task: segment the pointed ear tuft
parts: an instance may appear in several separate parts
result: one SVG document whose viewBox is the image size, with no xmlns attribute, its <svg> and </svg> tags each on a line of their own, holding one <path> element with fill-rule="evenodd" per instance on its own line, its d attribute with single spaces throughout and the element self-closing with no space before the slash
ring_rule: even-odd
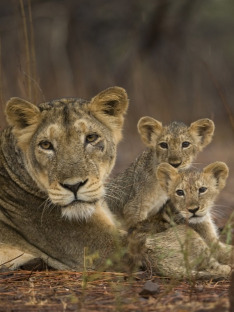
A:
<svg viewBox="0 0 234 312">
<path fill-rule="evenodd" d="M 162 189 L 168 194 L 169 194 L 170 189 L 171 185 L 176 179 L 178 176 L 178 170 L 169 164 L 167 163 L 163 163 L 159 164 L 156 171 L 156 175 Z"/>
<path fill-rule="evenodd" d="M 143 142 L 145 144 L 150 147 L 155 147 L 156 143 L 158 138 L 161 133 L 162 129 L 162 123 L 158 121 L 153 118 L 146 116 L 147 117 L 142 117 L 138 122 L 137 128 Z"/>
<path fill-rule="evenodd" d="M 217 161 L 217 162 L 212 163 L 204 168 L 203 170 L 204 174 L 208 174 L 213 176 L 215 178 L 217 185 L 218 189 L 221 190 L 225 187 L 226 181 L 229 174 L 229 170 L 227 165 L 223 162 L 221 162 Z"/>
<path fill-rule="evenodd" d="M 125 116 L 128 106 L 128 99 L 126 91 L 120 87 L 111 87 L 101 92 L 92 99 L 88 105 L 89 110 L 91 111 L 94 116 L 108 126 L 112 131 L 117 144 L 119 142 L 122 136 L 122 129 L 124 118 L 124 114 Z"/>
<path fill-rule="evenodd" d="M 15 97 L 13 98 L 12 98 L 7 102 L 5 111 L 8 123 L 12 126 L 20 130 L 27 127 L 37 123 L 39 118 L 40 112 L 40 111 L 37 106 L 29 102 L 19 98 Z"/>
<path fill-rule="evenodd" d="M 206 146 L 210 143 L 213 137 L 215 126 L 213 121 L 207 118 L 203 119 L 201 119 L 194 122 L 190 124 L 189 130 L 192 136 L 195 137 L 196 141 L 198 142 L 198 146 L 200 151 Z"/>
</svg>

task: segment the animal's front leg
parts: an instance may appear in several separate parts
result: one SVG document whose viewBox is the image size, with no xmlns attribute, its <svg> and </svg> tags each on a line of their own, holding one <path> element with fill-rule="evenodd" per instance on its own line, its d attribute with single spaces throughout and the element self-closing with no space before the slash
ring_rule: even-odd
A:
<svg viewBox="0 0 234 312">
<path fill-rule="evenodd" d="M 11 270 L 15 269 L 31 260 L 35 258 L 36 257 L 32 255 L 24 252 L 11 246 L 3 244 L 0 243 L 0 269 L 3 265 Z"/>
<path fill-rule="evenodd" d="M 207 219 L 209 220 L 200 223 L 194 224 L 192 226 L 201 236 L 205 241 L 210 248 L 213 257 L 215 257 L 220 263 L 225 264 L 234 264 L 234 247 L 230 245 L 221 242 L 219 239 L 216 228 L 214 224 L 211 220 Z"/>
<path fill-rule="evenodd" d="M 196 223 L 190 223 L 190 225 L 205 241 L 208 245 L 210 245 L 220 240 L 219 239 L 219 238 L 216 226 L 209 216 L 207 216 L 206 220 Z"/>
</svg>

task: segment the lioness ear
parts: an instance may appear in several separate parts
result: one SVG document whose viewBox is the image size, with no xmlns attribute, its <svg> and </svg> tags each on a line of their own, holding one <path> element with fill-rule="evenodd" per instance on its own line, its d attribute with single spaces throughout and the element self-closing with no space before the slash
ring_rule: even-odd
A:
<svg viewBox="0 0 234 312">
<path fill-rule="evenodd" d="M 212 120 L 205 118 L 207 119 L 201 119 L 194 122 L 190 124 L 189 130 L 192 136 L 194 136 L 197 140 L 199 144 L 199 150 L 201 150 L 207 145 L 211 142 L 214 133 L 215 127 L 215 126 Z"/>
<path fill-rule="evenodd" d="M 39 118 L 40 112 L 40 111 L 37 106 L 20 98 L 15 97 L 13 98 L 12 98 L 7 102 L 5 111 L 8 123 L 19 130 L 27 127 L 37 123 Z"/>
<path fill-rule="evenodd" d="M 138 122 L 137 128 L 143 142 L 145 144 L 150 147 L 154 147 L 158 138 L 161 133 L 162 129 L 162 123 L 158 121 L 153 118 L 146 116 L 147 117 L 142 117 Z"/>
<path fill-rule="evenodd" d="M 168 194 L 170 189 L 171 184 L 173 183 L 178 176 L 178 172 L 176 168 L 167 163 L 162 163 L 160 164 L 159 164 L 156 171 L 156 175 L 162 189 Z"/>
<path fill-rule="evenodd" d="M 203 170 L 203 172 L 206 174 L 212 175 L 216 180 L 217 186 L 219 190 L 222 190 L 224 187 L 226 183 L 227 178 L 229 174 L 229 170 L 227 166 L 224 162 L 220 162 L 218 161 L 206 166 Z"/>
<path fill-rule="evenodd" d="M 122 136 L 121 131 L 122 133 L 122 128 L 125 114 L 127 110 L 128 106 L 128 100 L 126 91 L 122 88 L 118 87 L 111 87 L 101 92 L 93 98 L 88 105 L 89 108 L 94 115 L 98 119 L 108 126 L 112 131 L 117 143 L 119 142 Z"/>
</svg>

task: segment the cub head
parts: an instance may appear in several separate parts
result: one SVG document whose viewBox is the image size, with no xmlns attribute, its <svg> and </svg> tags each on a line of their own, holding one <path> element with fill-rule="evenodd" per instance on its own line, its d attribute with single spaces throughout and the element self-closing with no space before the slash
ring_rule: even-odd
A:
<svg viewBox="0 0 234 312">
<path fill-rule="evenodd" d="M 8 122 L 12 127 L 12 131 L 18 148 L 23 156 L 25 168 L 41 190 L 45 192 L 52 203 L 61 207 L 62 214 L 70 218 L 88 218 L 95 211 L 95 203 L 104 196 L 104 183 L 115 163 L 117 145 L 121 138 L 122 127 L 124 118 L 128 105 L 127 95 L 124 89 L 117 87 L 113 87 L 101 92 L 89 101 L 73 98 L 64 98 L 41 104 L 37 106 L 19 98 L 11 98 L 6 105 L 6 114 Z"/>
<path fill-rule="evenodd" d="M 227 165 L 222 162 L 215 162 L 205 167 L 202 171 L 188 169 L 179 171 L 167 163 L 163 163 L 158 166 L 156 174 L 159 182 L 162 188 L 168 195 L 172 204 L 177 212 L 190 223 L 202 222 L 208 213 L 220 191 L 224 188 L 229 171 Z"/>
<path fill-rule="evenodd" d="M 162 126 L 162 123 L 150 117 L 142 117 L 138 123 L 138 129 L 143 143 L 149 147 L 154 149 L 157 157 L 158 163 L 166 162 L 177 168 L 177 167 L 184 168 L 188 168 L 199 152 L 207 145 L 211 142 L 214 131 L 214 123 L 209 119 L 201 119 L 191 123 L 189 127 L 181 122 L 173 122 L 167 126 Z"/>
</svg>

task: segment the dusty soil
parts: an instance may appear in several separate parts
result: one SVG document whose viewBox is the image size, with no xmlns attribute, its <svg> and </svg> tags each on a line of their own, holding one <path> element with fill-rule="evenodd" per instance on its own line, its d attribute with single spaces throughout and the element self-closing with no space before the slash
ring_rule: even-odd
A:
<svg viewBox="0 0 234 312">
<path fill-rule="evenodd" d="M 234 293 L 234 277 L 232 282 L 228 281 L 175 281 L 155 276 L 151 277 L 150 288 L 145 285 L 148 278 L 144 272 L 140 272 L 131 277 L 121 273 L 97 272 L 82 273 L 58 271 L 44 271 L 36 272 L 22 270 L 18 271 L 0 273 L 0 312 L 11 312 L 46 311 L 50 312 L 87 311 L 147 311 L 170 312 L 190 312 L 215 311 L 219 312 L 234 311 L 233 299 Z M 232 306 L 232 310 L 230 307 L 230 301 Z"/>
</svg>

